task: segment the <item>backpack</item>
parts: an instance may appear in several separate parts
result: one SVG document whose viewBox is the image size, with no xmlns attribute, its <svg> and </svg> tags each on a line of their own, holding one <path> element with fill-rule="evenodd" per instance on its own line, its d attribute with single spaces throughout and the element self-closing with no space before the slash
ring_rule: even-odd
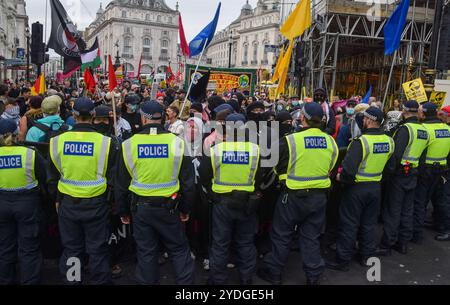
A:
<svg viewBox="0 0 450 305">
<path fill-rule="evenodd" d="M 41 142 L 49 143 L 50 139 L 63 133 L 70 130 L 70 126 L 64 123 L 61 126 L 59 123 L 55 122 L 53 123 L 49 126 L 46 125 L 33 120 L 31 120 L 31 124 L 35 127 L 44 132 L 45 136 L 44 135 L 44 140 Z M 54 130 L 53 126 L 54 126 L 57 125 L 58 129 Z"/>
</svg>

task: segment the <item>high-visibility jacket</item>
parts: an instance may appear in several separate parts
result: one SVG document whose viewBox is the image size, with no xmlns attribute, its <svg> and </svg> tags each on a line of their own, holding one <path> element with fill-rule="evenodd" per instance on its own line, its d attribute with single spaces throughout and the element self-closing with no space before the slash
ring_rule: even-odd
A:
<svg viewBox="0 0 450 305">
<path fill-rule="evenodd" d="M 425 164 L 432 165 L 439 162 L 439 165 L 443 166 L 447 165 L 447 158 L 450 152 L 450 128 L 447 124 L 443 123 L 424 123 L 423 126 L 427 129 L 429 136 L 429 142 L 426 155 Z"/>
<path fill-rule="evenodd" d="M 38 186 L 38 182 L 35 176 L 34 166 L 35 164 L 35 151 L 29 148 L 21 146 L 0 146 L 0 191 L 19 191 L 30 190 Z"/>
<path fill-rule="evenodd" d="M 420 158 L 423 152 L 426 148 L 428 144 L 429 140 L 429 136 L 426 128 L 422 124 L 418 123 L 408 123 L 404 125 L 407 129 L 409 134 L 409 141 L 407 146 L 402 157 L 401 164 L 404 165 L 407 163 L 413 164 L 413 167 L 418 167 Z"/>
</svg>

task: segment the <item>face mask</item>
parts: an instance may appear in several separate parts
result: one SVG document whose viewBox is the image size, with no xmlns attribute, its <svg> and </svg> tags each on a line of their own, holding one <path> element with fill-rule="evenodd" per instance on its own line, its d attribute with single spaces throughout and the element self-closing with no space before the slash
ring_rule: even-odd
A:
<svg viewBox="0 0 450 305">
<path fill-rule="evenodd" d="M 264 121 L 264 118 L 262 113 L 249 113 L 248 118 L 250 121 L 261 122 L 259 121 Z"/>
<path fill-rule="evenodd" d="M 137 110 L 137 105 L 127 105 L 128 109 L 133 113 L 135 113 Z"/>
<path fill-rule="evenodd" d="M 278 111 L 282 111 L 283 110 L 283 106 L 282 105 L 278 105 L 277 108 Z"/>
<path fill-rule="evenodd" d="M 95 128 L 99 133 L 104 134 L 108 133 L 110 129 L 110 128 L 109 124 L 104 123 L 101 123 L 97 124 L 93 124 Z"/>
<path fill-rule="evenodd" d="M 279 133 L 280 137 L 282 137 L 291 133 L 292 131 L 293 126 L 290 124 L 280 124 L 279 127 L 280 125 Z"/>
<path fill-rule="evenodd" d="M 292 104 L 293 107 L 297 107 L 299 104 L 299 102 L 297 101 L 293 101 Z"/>
<path fill-rule="evenodd" d="M 346 112 L 349 116 L 351 116 L 355 114 L 355 109 L 353 108 L 348 108 L 347 107 Z"/>
</svg>

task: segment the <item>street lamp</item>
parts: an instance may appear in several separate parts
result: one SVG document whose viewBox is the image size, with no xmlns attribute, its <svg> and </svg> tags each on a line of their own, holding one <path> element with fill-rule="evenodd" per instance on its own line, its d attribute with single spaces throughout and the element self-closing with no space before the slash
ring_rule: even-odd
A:
<svg viewBox="0 0 450 305">
<path fill-rule="evenodd" d="M 108 55 L 109 54 L 105 53 L 104 58 L 104 76 L 108 75 L 107 74 L 107 70 L 108 64 L 107 65 L 108 61 Z"/>
<path fill-rule="evenodd" d="M 115 62 L 115 69 L 117 69 L 120 65 L 120 58 L 121 58 L 119 54 L 119 40 L 117 40 L 116 44 L 115 42 L 115 46 L 117 49 L 117 54 L 115 58 L 116 59 Z"/>
<path fill-rule="evenodd" d="M 231 67 L 232 51 L 233 39 L 232 29 L 231 31 L 230 29 L 229 42 L 229 59 L 228 68 L 232 68 Z"/>
<path fill-rule="evenodd" d="M 27 60 L 26 75 L 27 82 L 30 82 L 30 68 L 29 70 L 30 62 L 30 29 L 27 23 L 26 27 L 25 32 L 27 48 L 27 52 L 26 56 Z"/>
</svg>

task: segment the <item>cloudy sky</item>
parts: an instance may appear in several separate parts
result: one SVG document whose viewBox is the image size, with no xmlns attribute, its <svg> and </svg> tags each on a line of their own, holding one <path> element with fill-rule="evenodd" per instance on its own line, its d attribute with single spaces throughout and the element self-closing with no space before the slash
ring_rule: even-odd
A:
<svg viewBox="0 0 450 305">
<path fill-rule="evenodd" d="M 212 19 L 220 0 L 178 0 L 185 30 L 188 42 Z M 92 22 L 100 5 L 101 1 L 104 8 L 112 0 L 60 0 L 68 12 L 73 22 L 77 24 L 78 28 L 82 30 Z M 224 28 L 239 16 L 241 8 L 245 4 L 245 0 L 222 0 L 222 6 L 221 15 L 219 20 L 218 31 Z M 27 4 L 27 13 L 30 17 L 30 24 L 38 21 L 44 24 L 45 20 L 46 2 L 49 0 L 26 0 Z M 49 36 L 51 19 L 50 12 L 50 6 L 48 3 L 48 16 L 47 39 Z M 166 0 L 167 4 L 174 10 L 177 0 Z M 252 6 L 256 6 L 257 0 L 250 0 L 249 2 Z"/>
</svg>

